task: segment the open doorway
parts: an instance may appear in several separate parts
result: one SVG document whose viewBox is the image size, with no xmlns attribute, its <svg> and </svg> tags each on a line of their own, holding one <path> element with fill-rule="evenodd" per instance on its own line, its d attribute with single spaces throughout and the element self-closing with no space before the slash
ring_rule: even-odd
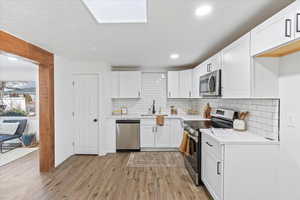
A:
<svg viewBox="0 0 300 200">
<path fill-rule="evenodd" d="M 34 45 L 18 38 L 14 36 L 3 31 L 0 31 L 0 52 L 9 56 L 22 59 L 27 60 L 38 65 L 38 75 L 39 79 L 38 83 L 39 87 L 39 150 L 39 164 L 41 172 L 49 172 L 54 166 L 54 100 L 54 56 L 53 54 Z"/>
<path fill-rule="evenodd" d="M 38 70 L 38 66 L 31 62 L 21 59 L 15 57 L 11 57 L 4 54 L 0 54 L 0 167 L 14 161 L 30 153 L 38 150 L 39 138 L 39 103 Z"/>
</svg>

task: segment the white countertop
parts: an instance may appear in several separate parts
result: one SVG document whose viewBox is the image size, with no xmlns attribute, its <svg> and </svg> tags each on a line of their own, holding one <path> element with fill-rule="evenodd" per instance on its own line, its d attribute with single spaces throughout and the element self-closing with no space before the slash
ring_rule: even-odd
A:
<svg viewBox="0 0 300 200">
<path fill-rule="evenodd" d="M 180 119 L 184 121 L 210 121 L 210 119 L 206 119 L 202 117 L 199 115 L 169 115 L 164 117 L 167 119 Z M 130 120 L 147 119 L 153 119 L 156 117 L 154 116 L 150 116 L 132 115 L 112 115 L 108 117 L 109 119 L 124 120 Z"/>
<path fill-rule="evenodd" d="M 200 130 L 202 134 L 206 134 L 208 135 L 222 144 L 264 144 L 277 145 L 280 143 L 277 141 L 272 141 L 258 135 L 256 135 L 248 131 L 242 132 L 236 131 L 232 129 L 217 129 L 211 128 L 213 129 L 202 129 Z"/>
</svg>

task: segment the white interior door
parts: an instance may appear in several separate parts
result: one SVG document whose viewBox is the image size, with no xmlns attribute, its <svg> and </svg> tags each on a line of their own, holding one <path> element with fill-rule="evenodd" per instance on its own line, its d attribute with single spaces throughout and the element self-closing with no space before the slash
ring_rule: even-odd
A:
<svg viewBox="0 0 300 200">
<path fill-rule="evenodd" d="M 74 154 L 98 154 L 98 127 L 99 118 L 98 120 L 99 96 L 99 80 L 98 75 L 86 74 L 79 74 L 74 76 L 74 137 Z"/>
</svg>

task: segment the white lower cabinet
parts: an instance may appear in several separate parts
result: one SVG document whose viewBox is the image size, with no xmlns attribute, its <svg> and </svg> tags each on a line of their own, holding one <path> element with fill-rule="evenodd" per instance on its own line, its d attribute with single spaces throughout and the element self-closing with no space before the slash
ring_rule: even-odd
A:
<svg viewBox="0 0 300 200">
<path fill-rule="evenodd" d="M 154 126 L 150 125 L 141 125 L 140 134 L 140 139 L 141 147 L 144 148 L 150 148 L 155 146 L 155 139 Z"/>
<path fill-rule="evenodd" d="M 214 200 L 243 200 L 266 199 L 278 200 L 279 196 L 278 192 L 279 188 L 278 177 L 278 165 L 279 145 L 267 143 L 263 144 L 247 143 L 243 144 L 235 143 L 222 144 L 208 134 L 202 133 L 202 173 L 201 177 L 204 184 Z"/>
<path fill-rule="evenodd" d="M 171 136 L 170 134 L 171 140 L 171 146 L 175 148 L 179 148 L 180 145 L 182 141 L 183 135 L 183 130 L 184 132 L 183 128 L 182 123 L 180 119 L 173 119 L 171 120 L 170 121 L 170 132 Z"/>
<path fill-rule="evenodd" d="M 154 145 L 158 148 L 166 148 L 171 147 L 171 136 L 170 125 L 167 124 L 163 126 L 156 126 L 155 131 L 155 138 L 156 144 Z"/>
<path fill-rule="evenodd" d="M 214 200 L 219 200 L 223 199 L 222 188 L 223 190 L 223 168 L 222 170 L 223 163 L 222 158 L 223 150 L 221 145 L 217 143 L 217 142 L 206 135 L 203 135 L 202 138 L 202 177 L 201 177 L 203 182 L 207 188 Z"/>
<path fill-rule="evenodd" d="M 170 148 L 179 147 L 179 139 L 181 143 L 182 134 L 183 134 L 180 122 L 180 120 L 175 119 L 165 120 L 165 122 L 164 126 L 158 126 L 156 125 L 156 121 L 153 119 L 142 119 L 141 122 L 140 132 L 140 136 L 141 148 Z"/>
<path fill-rule="evenodd" d="M 103 123 L 104 128 L 103 135 L 103 141 L 102 143 L 100 138 L 100 143 L 104 146 L 100 148 L 104 150 L 103 151 L 104 154 L 109 153 L 115 153 L 116 151 L 116 120 L 114 119 L 106 119 L 104 125 Z"/>
<path fill-rule="evenodd" d="M 204 153 L 207 155 L 203 157 L 203 164 L 202 166 L 204 175 L 202 181 L 205 182 L 206 185 L 211 194 L 215 200 L 219 200 L 222 199 L 222 178 L 223 178 L 221 174 L 220 167 L 222 162 L 217 159 L 214 155 L 207 153 L 209 152 L 204 151 Z"/>
</svg>

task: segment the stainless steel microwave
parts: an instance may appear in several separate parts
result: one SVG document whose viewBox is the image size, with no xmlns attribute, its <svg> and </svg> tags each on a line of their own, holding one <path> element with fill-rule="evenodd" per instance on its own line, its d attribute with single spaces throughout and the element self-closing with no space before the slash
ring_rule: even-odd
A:
<svg viewBox="0 0 300 200">
<path fill-rule="evenodd" d="M 210 73 L 204 75 L 200 77 L 199 84 L 199 95 L 202 96 L 221 96 L 221 70 L 217 70 Z"/>
</svg>

